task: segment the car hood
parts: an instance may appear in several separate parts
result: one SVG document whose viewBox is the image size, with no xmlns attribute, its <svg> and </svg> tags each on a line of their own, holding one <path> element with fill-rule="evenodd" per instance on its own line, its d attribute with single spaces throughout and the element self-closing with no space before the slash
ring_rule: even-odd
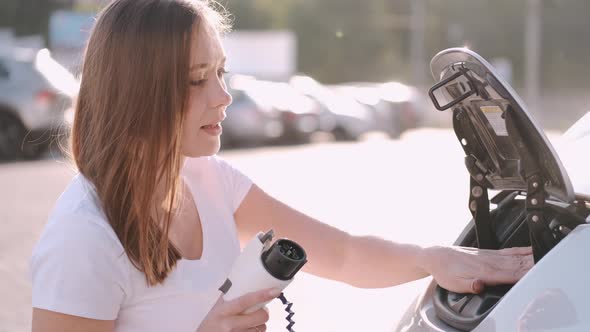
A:
<svg viewBox="0 0 590 332">
<path fill-rule="evenodd" d="M 472 176 L 483 174 L 487 188 L 498 190 L 527 190 L 526 173 L 540 172 L 545 180 L 545 189 L 550 195 L 566 202 L 571 202 L 576 198 L 569 176 L 558 155 L 540 127 L 526 109 L 524 103 L 514 91 L 495 71 L 489 63 L 473 51 L 463 48 L 452 48 L 438 53 L 431 61 L 432 76 L 439 82 L 431 91 L 431 98 L 439 100 L 437 108 L 444 109 L 439 105 L 457 102 L 448 108 L 453 110 L 453 125 L 458 138 L 466 154 L 466 164 Z"/>
</svg>

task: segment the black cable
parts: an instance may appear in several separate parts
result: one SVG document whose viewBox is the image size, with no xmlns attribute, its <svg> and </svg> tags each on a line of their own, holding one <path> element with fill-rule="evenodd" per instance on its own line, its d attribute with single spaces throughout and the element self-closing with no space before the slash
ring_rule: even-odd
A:
<svg viewBox="0 0 590 332">
<path fill-rule="evenodd" d="M 278 297 L 284 305 L 286 305 L 285 311 L 289 314 L 286 318 L 286 319 L 289 323 L 290 324 L 286 327 L 288 331 L 293 332 L 292 328 L 295 323 L 291 318 L 294 316 L 294 312 L 290 310 L 293 304 L 294 303 L 289 302 L 286 298 L 284 294 L 285 293 L 281 293 L 279 297 Z"/>
</svg>

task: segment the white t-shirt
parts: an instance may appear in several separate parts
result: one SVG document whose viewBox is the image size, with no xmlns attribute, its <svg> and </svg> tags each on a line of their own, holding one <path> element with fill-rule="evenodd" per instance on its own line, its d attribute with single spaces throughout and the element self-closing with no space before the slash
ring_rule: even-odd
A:
<svg viewBox="0 0 590 332">
<path fill-rule="evenodd" d="M 203 230 L 203 250 L 201 260 L 179 260 L 176 267 L 162 284 L 148 288 L 144 275 L 132 265 L 97 201 L 93 185 L 82 175 L 76 175 L 58 201 L 33 252 L 30 263 L 32 286 L 32 307 L 99 320 L 116 320 L 115 331 L 124 332 L 176 331 L 181 332 L 195 332 L 201 322 L 221 294 L 218 289 L 223 283 L 240 251 L 240 247 L 233 215 L 252 185 L 251 180 L 218 157 L 187 158 L 182 173 L 195 199 Z"/>
</svg>

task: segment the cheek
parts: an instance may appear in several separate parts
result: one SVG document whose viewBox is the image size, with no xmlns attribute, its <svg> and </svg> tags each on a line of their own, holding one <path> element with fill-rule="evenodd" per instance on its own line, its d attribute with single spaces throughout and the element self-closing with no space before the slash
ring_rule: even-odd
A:
<svg viewBox="0 0 590 332">
<path fill-rule="evenodd" d="M 183 127 L 183 139 L 187 142 L 194 142 L 195 138 L 199 133 L 201 122 L 201 117 L 202 113 L 195 109 L 193 107 L 187 111 L 184 122 Z"/>
<path fill-rule="evenodd" d="M 200 140 L 199 129 L 200 129 L 199 122 L 195 121 L 194 112 L 189 111 L 186 115 L 185 120 L 183 125 L 181 147 L 181 151 L 183 155 L 190 157 L 197 157 L 196 152 L 198 152 L 200 144 Z"/>
<path fill-rule="evenodd" d="M 188 103 L 188 107 L 186 111 L 184 116 L 183 131 L 182 135 L 183 137 L 183 145 L 190 145 L 190 142 L 194 140 L 195 134 L 196 136 L 200 127 L 200 121 L 202 113 L 199 107 L 198 98 L 192 94 L 191 95 Z"/>
<path fill-rule="evenodd" d="M 200 126 L 204 124 L 205 113 L 207 108 L 204 98 L 196 92 L 192 92 L 189 97 L 188 108 L 186 111 L 184 120 L 181 146 L 182 154 L 188 157 L 198 157 L 204 155 L 210 155 L 217 151 L 210 151 L 212 148 L 210 139 L 200 131 Z"/>
<path fill-rule="evenodd" d="M 204 98 L 197 93 L 191 93 L 189 99 L 188 108 L 185 117 L 185 126 L 194 127 L 198 127 L 202 120 L 203 115 L 205 111 L 205 103 Z"/>
</svg>

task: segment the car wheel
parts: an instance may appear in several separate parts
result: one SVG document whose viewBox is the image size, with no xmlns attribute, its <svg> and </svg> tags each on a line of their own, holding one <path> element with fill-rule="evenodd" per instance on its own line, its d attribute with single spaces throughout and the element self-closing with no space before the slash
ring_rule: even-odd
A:
<svg viewBox="0 0 590 332">
<path fill-rule="evenodd" d="M 332 133 L 336 141 L 354 141 L 358 139 L 358 138 L 353 135 L 347 131 L 347 130 L 342 127 L 337 127 L 333 129 Z"/>
<path fill-rule="evenodd" d="M 22 157 L 28 160 L 32 160 L 37 159 L 44 153 L 48 150 L 50 145 L 51 139 L 51 134 L 49 130 L 48 131 L 41 133 L 33 135 L 25 135 L 22 144 Z"/>
<path fill-rule="evenodd" d="M 48 149 L 50 140 L 48 132 L 41 135 L 33 136 L 28 134 L 26 129 L 17 117 L 9 113 L 4 113 L 0 112 L 0 160 L 10 161 L 24 158 L 29 160 L 37 158 Z"/>
<path fill-rule="evenodd" d="M 399 139 L 401 137 L 402 131 L 401 129 L 393 129 L 388 132 L 388 136 L 392 139 Z"/>
<path fill-rule="evenodd" d="M 21 151 L 21 147 L 25 134 L 25 130 L 18 118 L 10 114 L 4 113 L 0 113 L 0 160 L 14 160 L 20 158 L 22 154 Z"/>
</svg>

